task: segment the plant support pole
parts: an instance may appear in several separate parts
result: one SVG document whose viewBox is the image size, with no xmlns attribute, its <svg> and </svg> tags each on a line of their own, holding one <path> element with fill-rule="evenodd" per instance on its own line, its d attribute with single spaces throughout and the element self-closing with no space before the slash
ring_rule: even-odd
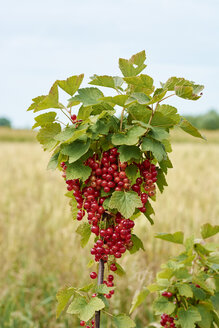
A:
<svg viewBox="0 0 219 328">
<path fill-rule="evenodd" d="M 99 262 L 98 279 L 98 285 L 99 285 L 103 284 L 104 276 L 104 262 L 101 258 Z M 96 311 L 95 314 L 95 328 L 100 328 L 100 313 L 101 313 L 100 311 Z"/>
</svg>

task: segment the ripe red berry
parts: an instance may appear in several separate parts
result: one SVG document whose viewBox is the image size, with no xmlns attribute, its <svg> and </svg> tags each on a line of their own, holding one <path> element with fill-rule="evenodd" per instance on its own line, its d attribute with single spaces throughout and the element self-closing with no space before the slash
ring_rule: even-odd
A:
<svg viewBox="0 0 219 328">
<path fill-rule="evenodd" d="M 85 321 L 80 321 L 80 326 L 85 326 L 86 322 L 85 324 Z"/>
<path fill-rule="evenodd" d="M 96 279 L 97 277 L 97 273 L 95 272 L 91 272 L 90 275 L 91 279 Z"/>
<path fill-rule="evenodd" d="M 114 276 L 112 275 L 108 275 L 108 279 L 107 277 L 108 281 L 113 281 L 114 280 Z"/>
<path fill-rule="evenodd" d="M 116 263 L 115 265 L 114 263 L 110 265 L 110 270 L 112 271 L 116 271 L 117 270 Z"/>
<path fill-rule="evenodd" d="M 122 170 L 119 174 L 119 178 L 122 179 L 126 178 L 126 173 L 123 171 Z"/>
<path fill-rule="evenodd" d="M 76 121 L 77 117 L 75 114 L 72 114 L 71 117 L 72 121 Z"/>
</svg>

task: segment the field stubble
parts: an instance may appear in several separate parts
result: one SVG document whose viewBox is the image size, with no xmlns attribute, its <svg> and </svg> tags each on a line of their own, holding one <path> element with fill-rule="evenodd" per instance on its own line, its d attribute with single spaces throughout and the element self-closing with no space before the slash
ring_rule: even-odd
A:
<svg viewBox="0 0 219 328">
<path fill-rule="evenodd" d="M 58 288 L 67 284 L 75 286 L 80 286 L 89 282 L 89 270 L 86 265 L 91 258 L 89 251 L 89 244 L 84 250 L 80 246 L 80 238 L 74 232 L 78 223 L 72 220 L 68 200 L 64 195 L 66 191 L 64 182 L 58 172 L 46 171 L 48 155 L 42 151 L 39 145 L 34 143 L 13 143 L 5 142 L 1 143 L 0 180 L 1 195 L 0 202 L 0 248 L 1 252 L 0 263 L 0 327 L 21 328 L 49 328 L 76 327 L 74 319 L 65 315 L 59 321 L 55 321 L 55 294 Z M 127 255 L 119 262 L 130 273 L 123 278 L 116 278 L 117 289 L 113 301 L 113 307 L 120 312 L 128 312 L 133 295 L 141 286 L 152 282 L 154 274 L 169 255 L 175 255 L 181 246 L 172 246 L 153 237 L 155 232 L 174 232 L 182 229 L 187 234 L 199 231 L 200 225 L 208 221 L 215 225 L 219 214 L 219 174 L 218 170 L 219 148 L 218 143 L 179 143 L 173 144 L 173 152 L 171 156 L 175 169 L 170 170 L 167 179 L 169 186 L 162 195 L 157 194 L 157 201 L 154 205 L 156 213 L 153 228 L 146 219 L 140 219 L 134 232 L 143 240 L 146 251 L 140 251 L 133 255 Z M 141 308 L 135 311 L 133 317 L 138 323 L 138 327 L 145 327 L 149 319 L 153 319 L 150 309 L 146 304 Z"/>
</svg>

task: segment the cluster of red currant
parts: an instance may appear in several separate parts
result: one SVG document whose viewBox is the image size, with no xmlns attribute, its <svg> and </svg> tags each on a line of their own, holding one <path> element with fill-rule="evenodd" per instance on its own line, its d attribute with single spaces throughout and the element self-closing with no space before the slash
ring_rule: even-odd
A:
<svg viewBox="0 0 219 328">
<path fill-rule="evenodd" d="M 87 323 L 84 321 L 80 321 L 80 326 L 85 327 L 86 325 L 86 328 L 94 328 L 94 324 L 95 322 L 93 319 L 91 322 L 91 326 L 85 324 Z"/>
<path fill-rule="evenodd" d="M 171 292 L 165 291 L 162 293 L 162 297 L 163 296 L 167 298 L 171 298 L 173 295 Z"/>
<path fill-rule="evenodd" d="M 155 183 L 157 179 L 157 171 L 155 165 L 147 159 L 140 163 L 134 163 L 138 169 L 138 176 L 134 184 L 131 183 L 126 174 L 127 162 L 120 163 L 118 149 L 114 147 L 108 151 L 103 151 L 101 158 L 96 154 L 86 160 L 84 164 L 92 169 L 91 176 L 83 183 L 78 179 L 70 180 L 66 180 L 67 190 L 72 191 L 77 203 L 78 212 L 77 217 L 78 221 L 82 220 L 86 211 L 88 221 L 91 226 L 91 232 L 98 236 L 94 246 L 91 250 L 91 254 L 95 256 L 95 261 L 98 262 L 102 259 L 104 262 L 108 262 L 109 256 L 114 256 L 110 258 L 109 270 L 113 271 L 117 271 L 116 259 L 121 258 L 122 254 L 126 252 L 127 249 L 131 249 L 133 245 L 131 238 L 131 232 L 135 224 L 133 220 L 124 218 L 119 212 L 115 214 L 104 208 L 104 201 L 115 191 L 127 191 L 131 190 L 137 193 L 140 197 L 143 205 L 139 209 L 143 214 L 146 210 L 146 205 L 148 198 L 155 195 Z M 109 287 L 114 287 L 113 275 L 109 275 L 106 281 L 103 282 Z M 65 172 L 67 168 L 66 162 L 62 162 L 61 166 L 63 169 L 63 177 L 66 178 Z M 97 272 L 92 272 L 89 276 L 93 279 L 97 279 Z M 111 298 L 114 293 L 114 289 L 110 293 L 105 295 L 106 298 Z M 96 293 L 91 296 L 95 297 Z"/>
<path fill-rule="evenodd" d="M 176 326 L 174 322 L 175 319 L 172 317 L 166 314 L 162 314 L 160 323 L 162 327 L 167 328 L 176 328 Z"/>
</svg>

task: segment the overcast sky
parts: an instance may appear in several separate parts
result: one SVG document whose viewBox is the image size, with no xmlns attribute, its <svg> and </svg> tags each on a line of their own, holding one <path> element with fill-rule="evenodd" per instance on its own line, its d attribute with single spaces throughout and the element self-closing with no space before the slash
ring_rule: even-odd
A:
<svg viewBox="0 0 219 328">
<path fill-rule="evenodd" d="M 177 105 L 181 114 L 196 113 L 202 113 L 211 108 L 219 109 L 218 101 L 219 51 L 219 0 L 213 0 L 100 0 L 18 0 L 0 1 L 0 88 L 1 92 L 0 103 L 0 116 L 5 116 L 9 118 L 15 127 L 31 127 L 34 115 L 26 110 L 30 104 L 33 97 L 48 93 L 49 88 L 56 79 L 64 79 L 72 75 L 83 73 L 88 77 L 94 74 L 119 74 L 118 63 L 118 57 L 128 58 L 133 54 L 145 49 L 147 54 L 147 68 L 144 73 L 154 76 L 155 86 L 159 86 L 159 80 L 163 82 L 171 76 L 182 76 L 205 85 L 204 95 L 202 99 L 195 102 L 179 99 L 170 101 L 172 105 Z"/>
</svg>

